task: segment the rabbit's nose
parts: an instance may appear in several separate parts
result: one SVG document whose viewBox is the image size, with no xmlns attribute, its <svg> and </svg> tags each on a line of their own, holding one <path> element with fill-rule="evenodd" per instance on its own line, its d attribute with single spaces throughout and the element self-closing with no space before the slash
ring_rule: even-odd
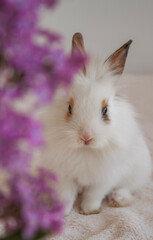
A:
<svg viewBox="0 0 153 240">
<path fill-rule="evenodd" d="M 81 141 L 83 141 L 85 145 L 89 145 L 93 140 L 93 138 L 86 133 L 82 134 L 82 136 L 80 137 Z"/>
</svg>

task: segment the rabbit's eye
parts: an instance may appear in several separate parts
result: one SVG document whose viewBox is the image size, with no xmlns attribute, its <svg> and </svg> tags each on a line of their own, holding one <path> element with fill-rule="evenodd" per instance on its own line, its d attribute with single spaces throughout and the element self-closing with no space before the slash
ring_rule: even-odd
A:
<svg viewBox="0 0 153 240">
<path fill-rule="evenodd" d="M 105 116 L 107 112 L 107 107 L 106 106 L 102 109 L 102 113 L 104 117 Z"/>
<path fill-rule="evenodd" d="M 102 108 L 102 118 L 106 121 L 110 120 L 108 114 L 107 115 L 108 111 L 108 107 L 106 106 Z"/>
<path fill-rule="evenodd" d="M 68 107 L 68 110 L 71 115 L 72 113 L 72 108 L 70 104 Z"/>
<path fill-rule="evenodd" d="M 74 105 L 74 99 L 71 97 L 67 103 L 67 111 L 65 115 L 65 118 L 68 123 L 71 119 L 73 111 Z"/>
<path fill-rule="evenodd" d="M 108 100 L 104 99 L 103 100 L 101 104 L 103 105 L 101 105 L 102 109 L 101 107 L 101 113 L 103 120 L 107 121 L 110 120 L 108 114 L 108 108 L 109 104 L 108 106 Z"/>
</svg>

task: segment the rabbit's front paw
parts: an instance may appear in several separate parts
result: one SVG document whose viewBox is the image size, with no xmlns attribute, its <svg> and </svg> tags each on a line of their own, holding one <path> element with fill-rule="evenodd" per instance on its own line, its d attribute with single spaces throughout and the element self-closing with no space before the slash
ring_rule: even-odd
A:
<svg viewBox="0 0 153 240">
<path fill-rule="evenodd" d="M 131 194 L 127 189 L 117 189 L 119 190 L 114 190 L 113 192 L 109 194 L 108 198 L 109 204 L 109 206 L 114 207 L 122 207 L 130 205 L 134 201 L 134 197 Z"/>
<path fill-rule="evenodd" d="M 70 214 L 72 207 L 72 205 L 68 204 L 65 208 L 64 215 L 67 216 Z"/>
<path fill-rule="evenodd" d="M 101 209 L 101 203 L 100 203 L 96 201 L 92 201 L 92 202 L 85 200 L 84 199 L 81 205 L 80 212 L 79 210 L 80 214 L 86 215 L 95 214 L 96 214 L 100 213 Z"/>
</svg>

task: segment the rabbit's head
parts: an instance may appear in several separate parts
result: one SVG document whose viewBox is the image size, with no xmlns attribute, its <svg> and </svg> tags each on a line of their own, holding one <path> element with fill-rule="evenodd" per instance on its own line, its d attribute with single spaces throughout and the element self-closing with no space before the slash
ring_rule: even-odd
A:
<svg viewBox="0 0 153 240">
<path fill-rule="evenodd" d="M 123 114 L 120 102 L 117 95 L 116 79 L 123 71 L 129 47 L 132 41 L 130 40 L 111 55 L 103 64 L 99 63 L 88 63 L 76 77 L 70 88 L 68 93 L 59 97 L 55 100 L 56 114 L 55 121 L 58 126 L 58 130 L 60 133 L 61 137 L 58 141 L 64 141 L 69 146 L 73 148 L 94 148 L 99 149 L 111 142 L 117 132 L 116 125 L 121 123 L 120 119 L 123 118 L 122 114 Z M 79 32 L 73 35 L 72 44 L 72 52 L 78 50 L 85 54 L 83 38 Z"/>
</svg>

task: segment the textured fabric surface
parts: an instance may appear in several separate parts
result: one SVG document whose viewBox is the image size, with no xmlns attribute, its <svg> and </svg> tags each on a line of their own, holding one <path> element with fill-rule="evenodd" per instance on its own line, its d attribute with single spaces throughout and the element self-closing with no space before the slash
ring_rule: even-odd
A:
<svg viewBox="0 0 153 240">
<path fill-rule="evenodd" d="M 130 206 L 121 208 L 112 208 L 108 206 L 106 200 L 103 201 L 101 211 L 99 214 L 95 215 L 84 216 L 79 214 L 78 210 L 79 200 L 77 200 L 75 205 L 70 215 L 66 217 L 65 224 L 65 228 L 62 234 L 59 236 L 47 238 L 47 239 L 51 240 L 153 240 L 153 177 L 148 184 L 136 194 L 135 198 L 135 202 Z M 138 121 L 144 134 L 151 152 L 152 158 L 153 160 L 153 76 L 134 76 L 125 76 L 122 80 L 124 87 L 121 92 L 125 92 L 130 102 L 134 105 L 137 115 Z"/>
</svg>

